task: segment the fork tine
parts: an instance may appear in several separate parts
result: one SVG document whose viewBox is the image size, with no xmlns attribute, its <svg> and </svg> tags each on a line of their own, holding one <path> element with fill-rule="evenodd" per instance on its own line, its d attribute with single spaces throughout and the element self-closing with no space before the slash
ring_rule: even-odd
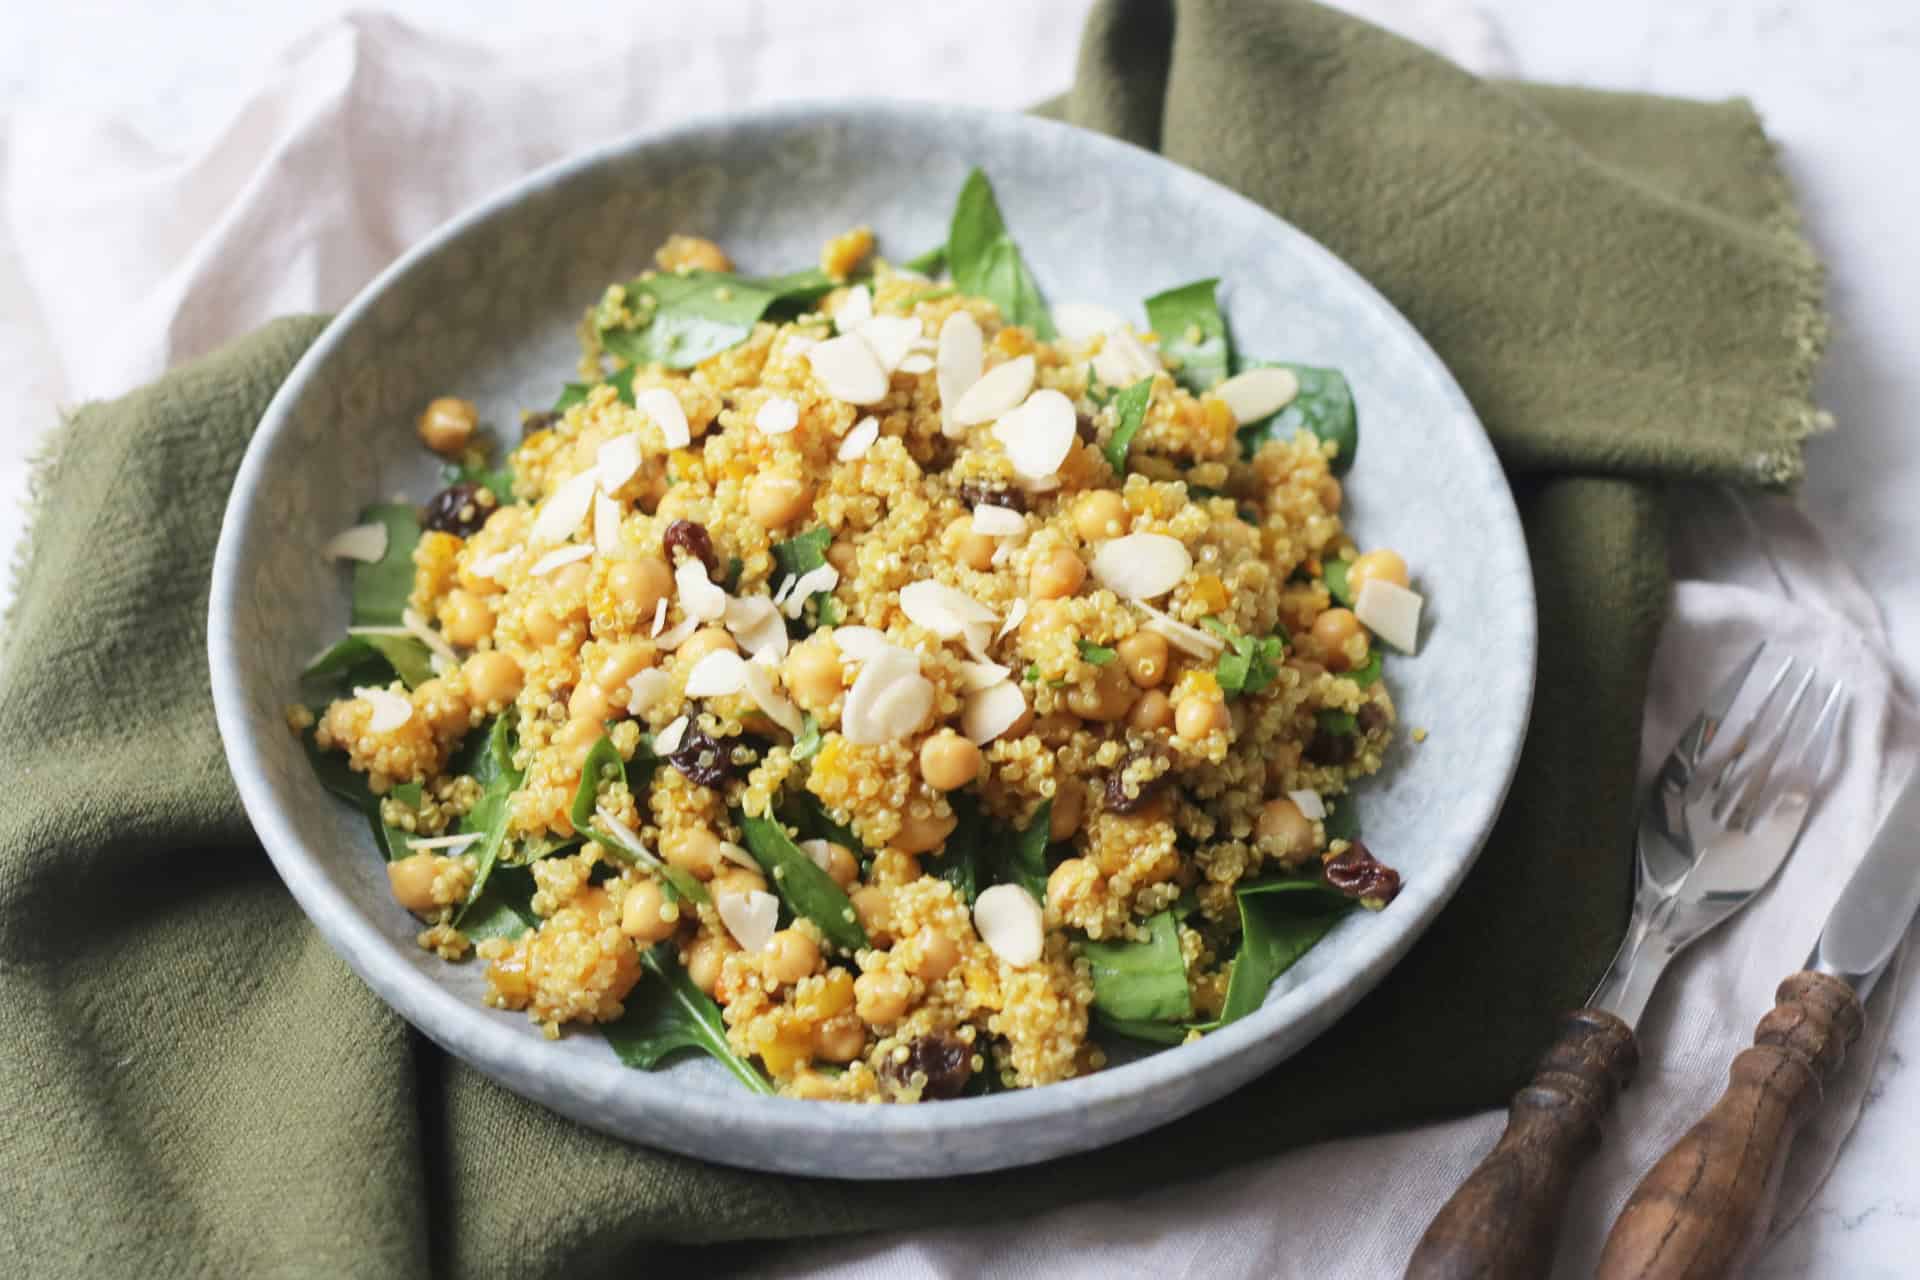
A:
<svg viewBox="0 0 1920 1280">
<path fill-rule="evenodd" d="M 1742 770 L 1737 788 L 1732 788 L 1723 805 L 1722 822 L 1734 829 L 1747 831 L 1769 797 L 1768 791 L 1774 766 L 1786 744 L 1793 738 L 1794 726 L 1802 705 L 1813 683 L 1814 673 L 1810 667 L 1799 681 L 1786 707 L 1772 727 L 1752 763 Z M 1757 715 L 1751 731 L 1760 732 L 1760 722 Z"/>
<path fill-rule="evenodd" d="M 1714 740 L 1727 715 L 1736 701 L 1748 677 L 1767 646 L 1764 639 L 1726 676 L 1709 697 L 1698 714 L 1688 726 L 1672 754 L 1683 757 L 1690 765 L 1697 766 Z"/>
<path fill-rule="evenodd" d="M 1777 695 L 1797 665 L 1794 656 L 1788 655 L 1774 673 L 1766 688 L 1744 721 L 1736 738 L 1718 758 L 1716 771 L 1706 790 L 1706 797 L 1713 802 L 1716 820 L 1720 820 L 1728 803 L 1724 796 L 1737 789 L 1736 785 L 1744 775 L 1743 765 L 1754 748 L 1756 736 L 1766 723 Z"/>
<path fill-rule="evenodd" d="M 1810 793 L 1822 774 L 1847 702 L 1846 688 L 1843 681 L 1836 681 L 1827 693 L 1808 732 L 1782 780 L 1782 786 Z"/>
</svg>

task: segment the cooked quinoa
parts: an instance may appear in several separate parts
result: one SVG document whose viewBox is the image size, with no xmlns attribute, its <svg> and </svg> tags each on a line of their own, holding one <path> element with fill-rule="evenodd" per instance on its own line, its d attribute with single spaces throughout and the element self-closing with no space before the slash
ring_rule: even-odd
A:
<svg viewBox="0 0 1920 1280">
<path fill-rule="evenodd" d="M 733 268 L 718 245 L 676 235 L 659 252 L 660 273 L 608 290 L 585 324 L 587 381 L 561 410 L 529 414 L 508 457 L 487 456 L 471 404 L 437 399 L 418 428 L 460 478 L 428 506 L 417 541 L 343 551 L 375 566 L 409 554 L 413 570 L 400 624 L 355 628 L 361 640 L 420 645 L 425 679 L 397 670 L 289 720 L 362 779 L 387 840 L 395 899 L 422 919 L 421 947 L 486 965 L 488 1004 L 525 1012 L 549 1034 L 655 1016 L 649 990 L 678 981 L 713 999 L 730 1052 L 788 1096 L 853 1101 L 911 1101 L 1066 1080 L 1104 1065 L 1094 1025 L 1136 1033 L 1139 1013 L 1097 1009 L 1116 948 L 1172 966 L 1148 1038 L 1174 1043 L 1223 1018 L 1250 884 L 1312 880 L 1334 897 L 1384 906 L 1399 881 L 1333 824 L 1355 779 L 1379 770 L 1396 722 L 1369 628 L 1342 604 L 1371 579 L 1407 587 L 1406 563 L 1391 550 L 1362 553 L 1343 528 L 1337 445 L 1298 428 L 1246 446 L 1234 386 L 1190 390 L 1164 335 L 1113 329 L 1042 338 L 1043 325 L 1011 323 L 997 302 L 870 259 L 874 236 L 861 227 L 828 241 L 812 296 L 744 326 L 740 340 L 681 369 L 623 361 L 609 338 L 662 323 L 649 282 L 698 280 Z M 1103 372 L 1141 372 L 1129 401 Z"/>
</svg>

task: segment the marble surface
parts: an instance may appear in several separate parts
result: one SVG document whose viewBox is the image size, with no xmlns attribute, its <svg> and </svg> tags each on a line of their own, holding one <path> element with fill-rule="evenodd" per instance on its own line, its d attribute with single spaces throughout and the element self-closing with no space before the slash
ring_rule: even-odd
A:
<svg viewBox="0 0 1920 1280">
<path fill-rule="evenodd" d="M 1920 389 L 1920 170 L 1910 163 L 1912 122 L 1920 117 L 1920 12 L 1909 0 L 1764 0 L 1616 0 L 1606 6 L 1562 0 L 1351 0 L 1345 5 L 1388 25 L 1423 34 L 1475 69 L 1603 87 L 1706 97 L 1746 94 L 1759 105 L 1797 183 L 1810 232 L 1830 268 L 1830 301 L 1837 321 L 1820 393 L 1838 428 L 1812 444 L 1804 502 L 1830 538 L 1864 573 L 1909 664 L 1920 625 L 1920 451 L 1907 420 Z M 229 0 L 135 6 L 99 3 L 0 6 L 0 111 L 138 109 L 139 127 L 127 146 L 162 149 L 205 130 L 232 107 L 270 56 L 344 3 L 268 7 Z M 1920 1112 L 1920 1013 L 1911 999 L 1896 1022 L 1870 1102 L 1822 1194 L 1756 1269 L 1761 1277 L 1911 1275 L 1913 1243 L 1920 1239 L 1920 1180 L 1906 1148 Z M 989 58 L 956 33 L 942 69 L 928 75 L 926 59 L 869 62 L 853 87 L 831 58 L 793 57 L 762 67 L 714 67 L 714 81 L 731 100 L 858 90 L 1015 106 L 1052 92 L 1070 77 L 1083 0 L 1024 15 L 1020 38 L 997 41 Z M 0 380 L 12 407 L 0 429 L 0 547 L 17 537 L 27 455 L 60 406 L 91 389 L 72 384 L 26 308 L 19 267 L 0 236 Z M 836 31 L 873 20 L 877 10 L 854 4 L 739 3 L 712 6 L 713 22 L 738 29 L 760 25 L 795 53 L 832 49 Z M 541 22 L 541 7 L 493 11 L 480 31 L 462 0 L 411 0 L 383 5 L 428 29 L 498 40 Z M 0 130 L 0 168 L 11 191 L 34 175 L 13 170 L 6 133 Z M 695 52 L 699 33 L 673 33 Z"/>
</svg>

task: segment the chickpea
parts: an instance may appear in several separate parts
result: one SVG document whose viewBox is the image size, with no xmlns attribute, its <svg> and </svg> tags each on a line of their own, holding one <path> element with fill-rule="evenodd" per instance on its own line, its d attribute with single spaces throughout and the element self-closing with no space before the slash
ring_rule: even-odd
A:
<svg viewBox="0 0 1920 1280">
<path fill-rule="evenodd" d="M 678 831 L 662 841 L 662 855 L 669 864 L 704 880 L 711 880 L 718 874 L 724 861 L 720 851 L 720 841 L 711 831 L 701 826 Z"/>
<path fill-rule="evenodd" d="M 923 817 L 909 813 L 903 819 L 900 829 L 891 842 L 891 847 L 904 853 L 917 854 L 938 849 L 957 827 L 957 818 L 951 815 L 943 818 L 930 815 Z"/>
<path fill-rule="evenodd" d="M 597 725 L 604 725 L 611 711 L 611 703 L 603 687 L 595 683 L 584 681 L 577 685 L 569 699 L 568 712 L 571 721 L 587 721 Z"/>
<path fill-rule="evenodd" d="M 975 571 L 986 572 L 993 568 L 993 557 L 997 549 L 997 542 L 992 536 L 975 531 L 970 517 L 960 517 L 949 526 L 948 535 L 952 540 L 957 558 Z"/>
<path fill-rule="evenodd" d="M 767 892 L 766 876 L 755 870 L 749 870 L 730 861 L 722 861 L 720 871 L 712 879 L 712 895 L 717 898 L 723 895 L 734 894 L 744 896 L 754 892 Z"/>
<path fill-rule="evenodd" d="M 821 959 L 818 945 L 804 933 L 788 928 L 776 932 L 769 941 L 762 961 L 765 973 L 779 983 L 791 985 L 812 974 Z"/>
<path fill-rule="evenodd" d="M 1172 702 L 1164 692 L 1154 689 L 1145 692 L 1135 704 L 1128 716 L 1128 726 L 1139 732 L 1163 731 L 1174 723 L 1174 710 Z"/>
<path fill-rule="evenodd" d="M 1022 638 L 1030 643 L 1069 626 L 1070 612 L 1068 605 L 1063 600 L 1042 600 L 1032 605 L 1019 628 Z"/>
<path fill-rule="evenodd" d="M 1073 550 L 1062 547 L 1048 552 L 1036 561 L 1030 573 L 1029 595 L 1036 600 L 1051 600 L 1072 596 L 1084 582 L 1087 573 L 1085 564 Z"/>
<path fill-rule="evenodd" d="M 434 452 L 446 457 L 455 457 L 469 446 L 477 425 L 477 408 L 472 402 L 452 397 L 442 397 L 431 401 L 418 420 L 418 433 L 423 443 Z"/>
<path fill-rule="evenodd" d="M 870 1025 L 878 1026 L 898 1021 L 906 1013 L 911 997 L 911 984 L 904 975 L 885 970 L 861 974 L 855 981 L 855 1009 L 859 1018 Z"/>
<path fill-rule="evenodd" d="M 592 571 L 587 561 L 575 561 L 554 572 L 551 579 L 551 590 L 557 598 L 564 602 L 571 613 L 581 613 L 585 611 L 585 595 L 591 579 Z"/>
<path fill-rule="evenodd" d="M 1373 580 L 1385 581 L 1401 587 L 1407 587 L 1410 581 L 1408 568 L 1404 559 L 1394 550 L 1382 548 L 1358 556 L 1349 566 L 1348 575 L 1349 591 L 1356 601 L 1366 581 Z"/>
<path fill-rule="evenodd" d="M 473 654 L 463 666 L 463 672 L 474 701 L 482 706 L 502 706 L 515 699 L 523 686 L 524 676 L 519 664 L 512 656 L 496 649 Z"/>
<path fill-rule="evenodd" d="M 1311 635 L 1325 665 L 1330 671 L 1345 672 L 1365 662 L 1369 646 L 1365 632 L 1354 613 L 1346 608 L 1334 608 L 1323 612 L 1311 626 Z"/>
<path fill-rule="evenodd" d="M 623 904 L 621 930 L 627 936 L 648 944 L 663 940 L 674 932 L 680 922 L 677 904 L 669 911 L 659 886 L 651 880 L 642 880 L 629 889 Z"/>
<path fill-rule="evenodd" d="M 781 529 L 797 521 L 810 510 L 813 499 L 812 491 L 806 483 L 796 478 L 778 473 L 762 473 L 749 483 L 747 497 L 748 513 L 755 522 L 768 530 Z"/>
<path fill-rule="evenodd" d="M 1068 691 L 1065 700 L 1069 710 L 1086 719 L 1104 723 L 1117 721 L 1125 717 L 1139 693 L 1122 664 L 1116 661 L 1099 668 L 1094 685 L 1090 689 L 1080 685 Z"/>
<path fill-rule="evenodd" d="M 607 579 L 608 590 L 617 602 L 632 608 L 642 623 L 650 625 L 659 600 L 672 597 L 675 585 L 672 573 L 662 559 L 648 558 L 618 561 L 610 568 Z"/>
<path fill-rule="evenodd" d="M 669 236 L 655 253 L 655 262 L 662 271 L 677 273 L 695 270 L 717 272 L 728 272 L 732 270 L 732 263 L 726 254 L 713 242 L 703 237 L 685 235 L 676 233 Z"/>
<path fill-rule="evenodd" d="M 724 629 L 714 626 L 706 626 L 696 631 L 679 647 L 677 654 L 683 669 L 688 671 L 703 658 L 716 651 L 738 652 L 734 639 Z"/>
<path fill-rule="evenodd" d="M 1170 666 L 1170 649 L 1167 641 L 1158 633 L 1142 630 L 1125 637 L 1115 646 L 1122 666 L 1133 683 L 1143 689 L 1155 688 L 1165 680 Z"/>
<path fill-rule="evenodd" d="M 857 918 L 876 946 L 882 944 L 891 933 L 891 902 L 886 890 L 873 886 L 866 886 L 853 891 L 849 896 Z"/>
<path fill-rule="evenodd" d="M 942 791 L 952 791 L 974 780 L 979 775 L 983 755 L 974 743 L 949 728 L 927 738 L 920 748 L 919 761 L 922 778 L 930 785 Z"/>
<path fill-rule="evenodd" d="M 639 671 L 655 666 L 657 655 L 653 645 L 644 641 L 629 641 L 614 646 L 604 653 L 594 674 L 594 681 L 612 696 L 630 681 Z"/>
<path fill-rule="evenodd" d="M 527 635 L 536 645 L 545 646 L 554 642 L 560 634 L 562 623 L 545 601 L 536 600 L 527 607 L 523 615 L 523 622 Z"/>
<path fill-rule="evenodd" d="M 1063 779 L 1057 782 L 1050 813 L 1050 841 L 1057 843 L 1070 839 L 1079 829 L 1084 817 L 1086 795 L 1084 787 L 1075 779 Z"/>
<path fill-rule="evenodd" d="M 917 932 L 918 959 L 913 967 L 915 975 L 927 983 L 936 982 L 945 977 L 957 964 L 960 954 L 959 945 L 948 935 L 930 926 L 924 926 Z"/>
<path fill-rule="evenodd" d="M 1122 536 L 1127 530 L 1128 510 L 1124 499 L 1112 490 L 1097 489 L 1087 492 L 1076 502 L 1072 517 L 1075 528 L 1083 540 L 1090 542 L 1100 539 Z"/>
<path fill-rule="evenodd" d="M 857 551 L 850 541 L 837 541 L 830 544 L 825 554 L 828 563 L 833 566 L 843 579 L 853 576 L 857 569 Z"/>
<path fill-rule="evenodd" d="M 604 722 L 586 717 L 571 719 L 555 734 L 554 743 L 563 750 L 575 765 L 579 764 L 604 731 Z"/>
<path fill-rule="evenodd" d="M 811 709 L 820 710 L 830 705 L 842 692 L 842 666 L 837 650 L 827 638 L 815 637 L 793 647 L 787 656 L 785 670 L 787 686 L 801 704 Z"/>
<path fill-rule="evenodd" d="M 1064 915 L 1076 905 L 1099 896 L 1104 890 L 1104 876 L 1094 862 L 1085 858 L 1068 858 L 1059 863 L 1049 875 L 1047 883 L 1047 904 L 1058 914 Z"/>
<path fill-rule="evenodd" d="M 815 1057 L 834 1063 L 848 1063 L 861 1056 L 865 1051 L 867 1040 L 866 1027 L 855 1017 L 836 1017 L 817 1025 L 812 1035 Z"/>
<path fill-rule="evenodd" d="M 1283 796 L 1267 801 L 1263 806 L 1254 826 L 1257 842 L 1278 854 L 1285 861 L 1295 861 L 1315 852 L 1317 844 L 1313 825 L 1290 798 Z"/>
<path fill-rule="evenodd" d="M 1180 700 L 1175 709 L 1175 729 L 1181 737 L 1197 742 L 1217 731 L 1224 731 L 1231 727 L 1231 717 L 1222 699 L 1206 694 L 1190 694 Z"/>
<path fill-rule="evenodd" d="M 702 939 L 694 943 L 686 955 L 685 967 L 689 977 L 699 989 L 711 996 L 717 987 L 723 963 L 733 947 L 715 936 Z"/>
<path fill-rule="evenodd" d="M 493 608 L 484 597 L 460 588 L 454 588 L 440 605 L 439 616 L 444 634 L 450 643 L 470 648 L 491 634 L 495 621 Z"/>
<path fill-rule="evenodd" d="M 397 902 L 410 912 L 423 915 L 433 912 L 437 905 L 434 898 L 433 885 L 439 874 L 439 859 L 432 853 L 420 852 L 387 864 L 387 870 L 391 889 Z"/>
</svg>

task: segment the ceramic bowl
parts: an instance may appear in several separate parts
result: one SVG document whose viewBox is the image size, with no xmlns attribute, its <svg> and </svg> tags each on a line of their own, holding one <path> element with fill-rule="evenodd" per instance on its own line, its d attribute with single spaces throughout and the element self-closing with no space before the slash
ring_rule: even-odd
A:
<svg viewBox="0 0 1920 1280">
<path fill-rule="evenodd" d="M 383 273 L 327 328 L 272 401 L 239 471 L 219 543 L 210 605 L 210 664 L 219 724 L 245 808 L 289 889 L 343 959 L 406 1020 L 507 1087 L 592 1127 L 638 1142 L 753 1168 L 855 1178 L 920 1178 L 1019 1165 L 1097 1147 L 1172 1120 L 1230 1091 L 1300 1049 L 1382 980 L 1450 898 L 1485 840 L 1516 763 L 1531 699 L 1536 637 L 1532 579 L 1514 502 L 1479 422 L 1446 368 L 1391 305 L 1320 244 L 1235 193 L 1146 152 L 1088 132 L 1020 115 L 894 103 L 795 107 L 741 114 L 613 144 L 536 174 L 441 228 Z M 1362 794 L 1369 845 L 1404 874 L 1405 889 L 1385 912 L 1352 914 L 1275 985 L 1261 1011 L 1197 1042 L 1051 1087 L 913 1107 L 853 1106 L 750 1096 L 704 1058 L 649 1073 L 624 1068 L 597 1035 L 573 1034 L 551 1043 L 522 1015 L 485 1008 L 480 964 L 449 965 L 415 946 L 416 923 L 395 904 L 363 819 L 322 792 L 282 718 L 303 663 L 346 624 L 344 577 L 318 550 L 367 503 L 401 492 L 423 501 L 438 485 L 410 424 L 430 397 L 458 393 L 498 425 L 551 402 L 576 362 L 575 323 L 608 281 L 633 275 L 667 233 L 692 230 L 723 243 L 750 273 L 811 265 L 826 237 L 864 222 L 897 259 L 943 241 L 952 199 L 974 165 L 990 174 L 1012 231 L 1051 301 L 1097 301 L 1138 319 L 1140 298 L 1172 285 L 1214 275 L 1241 350 L 1345 370 L 1360 406 L 1361 445 L 1346 484 L 1348 521 L 1364 545 L 1393 545 L 1409 558 L 1428 601 L 1420 654 L 1387 667 L 1403 724 L 1429 730 L 1424 747 L 1402 746 Z"/>
</svg>

